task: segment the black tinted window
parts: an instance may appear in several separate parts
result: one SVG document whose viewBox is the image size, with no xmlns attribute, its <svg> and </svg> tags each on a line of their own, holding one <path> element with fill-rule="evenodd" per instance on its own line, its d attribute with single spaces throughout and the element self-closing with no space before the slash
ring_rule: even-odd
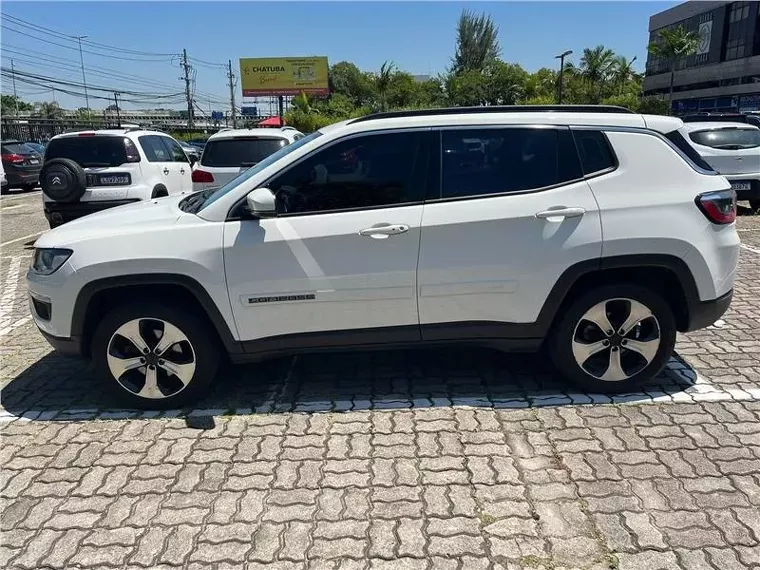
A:
<svg viewBox="0 0 760 570">
<path fill-rule="evenodd" d="M 139 137 L 139 142 L 144 151 L 149 162 L 168 162 L 172 161 L 167 146 L 163 144 L 162 139 L 163 138 L 156 135 L 147 135 Z"/>
<path fill-rule="evenodd" d="M 204 148 L 200 164 L 211 167 L 231 167 L 252 166 L 288 144 L 287 139 L 277 138 L 237 138 L 233 139 L 222 139 L 209 141 Z"/>
<path fill-rule="evenodd" d="M 611 148 L 603 132 L 597 131 L 578 130 L 573 133 L 580 158 L 584 174 L 588 175 L 615 167 L 616 161 Z"/>
<path fill-rule="evenodd" d="M 94 135 L 90 136 L 77 136 L 65 137 L 51 140 L 47 147 L 45 156 L 46 160 L 58 158 L 65 158 L 73 160 L 83 167 L 108 166 L 118 166 L 127 162 L 124 139 L 117 136 Z"/>
<path fill-rule="evenodd" d="M 184 151 L 180 145 L 174 140 L 167 137 L 160 137 L 169 152 L 170 160 L 176 162 L 188 162 L 188 159 Z"/>
<path fill-rule="evenodd" d="M 569 130 L 537 128 L 511 128 L 503 129 L 443 130 L 442 152 L 443 171 L 442 198 L 485 195 L 537 189 L 580 178 L 581 174 L 578 158 Z"/>
<path fill-rule="evenodd" d="M 698 144 L 718 149 L 730 150 L 734 150 L 754 148 L 760 146 L 760 130 L 747 128 L 743 129 L 737 128 L 725 128 L 711 130 L 697 131 L 690 133 L 691 140 Z"/>
<path fill-rule="evenodd" d="M 666 134 L 664 136 L 697 166 L 705 170 L 713 172 L 713 168 L 707 163 L 683 136 L 679 131 L 676 130 Z"/>
<path fill-rule="evenodd" d="M 317 212 L 400 204 L 422 200 L 424 190 L 422 181 L 417 177 L 421 135 L 417 133 L 393 133 L 362 136 L 343 141 L 315 153 L 271 181 L 268 186 L 277 196 L 278 211 L 285 213 Z"/>
</svg>

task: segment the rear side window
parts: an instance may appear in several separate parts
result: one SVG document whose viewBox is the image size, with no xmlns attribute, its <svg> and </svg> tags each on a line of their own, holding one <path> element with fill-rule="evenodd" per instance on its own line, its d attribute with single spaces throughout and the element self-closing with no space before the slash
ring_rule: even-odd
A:
<svg viewBox="0 0 760 570">
<path fill-rule="evenodd" d="M 173 139 L 166 137 L 160 137 L 170 154 L 170 160 L 174 162 L 189 162 L 185 152 L 179 144 Z"/>
<path fill-rule="evenodd" d="M 735 150 L 755 148 L 760 146 L 760 130 L 755 129 L 727 128 L 690 132 L 690 139 L 695 143 L 717 149 L 730 150 Z"/>
<path fill-rule="evenodd" d="M 606 137 L 602 132 L 590 130 L 575 130 L 573 133 L 580 158 L 584 174 L 588 176 L 596 173 L 615 168 L 616 164 L 616 158 Z"/>
<path fill-rule="evenodd" d="M 140 144 L 144 151 L 149 162 L 170 162 L 173 160 L 170 156 L 168 147 L 163 142 L 162 137 L 155 135 L 146 135 L 138 138 Z"/>
<path fill-rule="evenodd" d="M 694 148 L 683 136 L 678 130 L 676 130 L 664 135 L 666 138 L 697 166 L 702 169 L 710 172 L 714 172 L 714 170 L 699 154 Z"/>
<path fill-rule="evenodd" d="M 64 137 L 51 140 L 46 149 L 45 159 L 66 158 L 74 161 L 83 167 L 98 167 L 119 166 L 128 161 L 123 137 L 100 135 L 94 136 L 80 136 Z"/>
<path fill-rule="evenodd" d="M 238 168 L 242 166 L 252 166 L 287 145 L 288 140 L 280 138 L 237 138 L 233 139 L 222 139 L 208 141 L 204 149 L 201 161 L 201 165 L 212 167 L 231 167 Z"/>
<path fill-rule="evenodd" d="M 509 128 L 500 129 L 444 130 L 442 136 L 442 198 L 453 198 L 535 190 L 579 179 L 583 176 L 571 132 L 567 129 L 541 128 Z"/>
</svg>

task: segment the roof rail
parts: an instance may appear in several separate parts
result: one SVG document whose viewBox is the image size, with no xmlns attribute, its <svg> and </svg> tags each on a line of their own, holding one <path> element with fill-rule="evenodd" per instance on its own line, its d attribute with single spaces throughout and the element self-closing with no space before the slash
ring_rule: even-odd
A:
<svg viewBox="0 0 760 570">
<path fill-rule="evenodd" d="M 125 133 L 127 133 L 137 131 L 146 130 L 145 128 L 141 127 L 125 127 Z"/>
<path fill-rule="evenodd" d="M 510 105 L 503 106 L 454 107 L 416 110 L 381 112 L 370 114 L 353 120 L 350 124 L 371 120 L 386 118 L 394 118 L 426 116 L 470 114 L 505 113 L 534 112 L 560 112 L 583 113 L 622 113 L 633 114 L 634 112 L 624 107 L 608 105 Z"/>
</svg>

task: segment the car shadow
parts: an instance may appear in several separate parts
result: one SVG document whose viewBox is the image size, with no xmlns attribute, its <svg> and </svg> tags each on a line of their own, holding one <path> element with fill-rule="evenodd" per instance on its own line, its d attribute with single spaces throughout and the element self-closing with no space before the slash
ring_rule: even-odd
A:
<svg viewBox="0 0 760 570">
<path fill-rule="evenodd" d="M 462 347 L 317 354 L 283 358 L 250 365 L 224 365 L 210 394 L 190 408 L 168 412 L 169 416 L 299 412 L 317 412 L 448 406 L 457 405 L 490 408 L 517 408 L 599 403 L 644 402 L 682 392 L 697 383 L 697 372 L 677 355 L 673 357 L 665 370 L 635 393 L 610 396 L 583 393 L 568 385 L 543 355 L 508 354 L 484 348 Z M 105 390 L 89 363 L 64 357 L 51 352 L 5 384 L 0 394 L 5 413 L 30 419 L 51 420 L 133 417 L 156 417 L 157 413 L 125 410 L 117 397 Z"/>
</svg>

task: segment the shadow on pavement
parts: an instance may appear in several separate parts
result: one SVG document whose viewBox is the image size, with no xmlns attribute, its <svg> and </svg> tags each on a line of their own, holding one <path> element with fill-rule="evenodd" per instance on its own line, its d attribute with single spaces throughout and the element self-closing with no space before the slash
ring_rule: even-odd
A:
<svg viewBox="0 0 760 570">
<path fill-rule="evenodd" d="M 696 382 L 697 373 L 676 355 L 666 369 L 638 393 L 610 397 L 584 394 L 567 385 L 543 355 L 505 354 L 488 348 L 448 348 L 319 354 L 283 358 L 253 365 L 223 366 L 212 393 L 188 409 L 175 412 L 211 415 L 259 412 L 336 411 L 465 405 L 479 407 L 512 408 L 577 404 L 644 401 L 685 390 Z M 14 416 L 26 415 L 31 419 L 86 419 L 96 417 L 131 417 L 139 414 L 125 411 L 117 398 L 106 391 L 89 363 L 60 356 L 53 352 L 42 358 L 6 384 L 1 393 L 3 407 Z"/>
</svg>

